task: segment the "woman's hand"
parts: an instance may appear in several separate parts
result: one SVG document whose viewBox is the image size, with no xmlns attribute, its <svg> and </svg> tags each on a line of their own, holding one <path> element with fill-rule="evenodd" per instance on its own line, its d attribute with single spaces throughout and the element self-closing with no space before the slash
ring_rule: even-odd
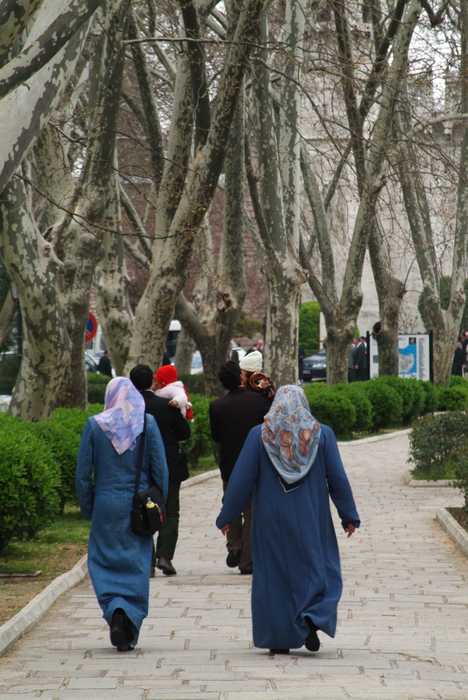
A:
<svg viewBox="0 0 468 700">
<path fill-rule="evenodd" d="M 347 528 L 346 526 L 345 531 L 347 534 L 347 538 L 351 537 L 353 533 L 354 533 L 356 528 L 355 527 L 352 523 L 348 523 Z"/>
<path fill-rule="evenodd" d="M 227 524 L 220 528 L 223 535 L 227 535 L 226 534 L 229 530 L 229 524 Z"/>
</svg>

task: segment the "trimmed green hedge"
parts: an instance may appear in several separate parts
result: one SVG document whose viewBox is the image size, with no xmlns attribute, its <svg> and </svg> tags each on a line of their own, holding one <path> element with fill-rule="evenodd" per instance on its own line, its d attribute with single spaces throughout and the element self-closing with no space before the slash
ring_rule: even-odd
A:
<svg viewBox="0 0 468 700">
<path fill-rule="evenodd" d="M 111 379 L 109 376 L 93 372 L 87 372 L 88 392 L 88 402 L 91 404 L 104 404 L 105 393 L 107 385 Z"/>
<path fill-rule="evenodd" d="M 33 425 L 1 414 L 0 424 L 0 553 L 13 537 L 33 537 L 37 531 L 45 527 L 51 523 L 59 507 L 61 478 L 59 466 L 55 460 L 49 445 L 32 430 Z"/>
<path fill-rule="evenodd" d="M 468 413 L 457 411 L 453 411 L 442 414 L 426 416 L 418 420 L 414 425 L 409 437 L 410 448 L 408 462 L 414 464 L 413 471 L 424 474 L 433 478 L 444 478 L 446 468 L 449 464 L 454 468 L 462 456 L 466 461 L 468 449 Z M 460 475 L 464 472 L 463 465 L 460 469 Z"/>
</svg>

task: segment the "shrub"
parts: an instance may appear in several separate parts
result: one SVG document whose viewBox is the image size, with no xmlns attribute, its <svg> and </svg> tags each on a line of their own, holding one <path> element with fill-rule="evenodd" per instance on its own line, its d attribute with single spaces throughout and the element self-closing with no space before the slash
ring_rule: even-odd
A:
<svg viewBox="0 0 468 700">
<path fill-rule="evenodd" d="M 320 422 L 329 425 L 338 437 L 346 437 L 350 436 L 356 425 L 356 410 L 352 402 L 339 391 L 333 391 L 329 388 L 325 387 L 321 389 L 314 386 L 307 385 L 304 389 L 309 403 L 311 414 Z"/>
<path fill-rule="evenodd" d="M 372 405 L 366 394 L 363 390 L 361 381 L 350 384 L 338 384 L 331 387 L 332 391 L 338 392 L 345 396 L 353 405 L 356 411 L 356 421 L 354 430 L 361 432 L 369 431 L 372 426 Z"/>
<path fill-rule="evenodd" d="M 468 407 L 468 395 L 460 386 L 455 386 L 453 387 L 439 387 L 436 389 L 437 393 L 437 409 L 440 411 L 462 411 Z"/>
<path fill-rule="evenodd" d="M 456 456 L 468 448 L 468 414 L 463 412 L 449 412 L 444 414 L 423 417 L 416 422 L 409 436 L 410 445 L 408 462 L 414 464 L 414 471 L 439 476 L 443 476 L 448 462 L 456 463 Z"/>
<path fill-rule="evenodd" d="M 105 393 L 107 385 L 111 379 L 109 376 L 93 372 L 87 373 L 88 387 L 88 402 L 93 403 L 104 404 Z"/>
<path fill-rule="evenodd" d="M 417 380 L 387 375 L 379 377 L 376 381 L 387 385 L 397 391 L 402 400 L 402 420 L 403 424 L 408 424 L 421 415 L 424 403 L 424 398 L 417 386 Z"/>
<path fill-rule="evenodd" d="M 319 348 L 319 322 L 320 306 L 318 302 L 314 301 L 309 301 L 301 304 L 299 315 L 299 344 L 304 350 L 306 356 L 311 354 Z"/>
<path fill-rule="evenodd" d="M 461 491 L 464 498 L 464 510 L 468 513 L 468 453 L 466 450 L 460 454 L 458 459 L 453 469 L 454 469 L 455 478 L 453 481 L 453 486 Z"/>
<path fill-rule="evenodd" d="M 16 380 L 18 372 L 18 357 L 16 353 L 6 354 L 0 356 L 0 393 L 5 393 L 9 394 L 12 393 Z"/>
<path fill-rule="evenodd" d="M 183 382 L 190 396 L 193 394 L 197 394 L 203 396 L 205 392 L 205 381 L 203 373 L 193 374 L 185 374 L 183 373 L 178 375 L 178 379 Z"/>
<path fill-rule="evenodd" d="M 33 537 L 38 530 L 43 528 L 52 522 L 59 505 L 60 471 L 48 445 L 37 436 L 31 428 L 32 424 L 1 415 L 0 423 L 0 553 L 13 537 Z"/>
<path fill-rule="evenodd" d="M 193 406 L 194 420 L 191 424 L 191 437 L 183 444 L 183 448 L 187 455 L 188 463 L 190 468 L 195 469 L 197 466 L 199 458 L 203 456 L 207 456 L 213 453 L 213 442 L 211 438 L 211 432 L 209 418 L 209 408 L 210 400 L 201 395 L 193 394 L 191 400 Z"/>
<path fill-rule="evenodd" d="M 372 405 L 372 429 L 378 430 L 389 427 L 397 426 L 401 424 L 402 418 L 403 403 L 401 398 L 397 391 L 392 387 L 383 382 L 373 379 L 362 383 L 362 388 Z"/>
<path fill-rule="evenodd" d="M 248 316 L 242 311 L 238 319 L 234 334 L 235 337 L 242 337 L 253 338 L 257 335 L 263 334 L 264 331 L 262 322 Z"/>
<path fill-rule="evenodd" d="M 424 380 L 417 380 L 419 385 L 424 392 L 425 402 L 421 414 L 432 413 L 437 410 L 437 399 L 438 401 L 437 391 L 431 381 Z"/>
</svg>

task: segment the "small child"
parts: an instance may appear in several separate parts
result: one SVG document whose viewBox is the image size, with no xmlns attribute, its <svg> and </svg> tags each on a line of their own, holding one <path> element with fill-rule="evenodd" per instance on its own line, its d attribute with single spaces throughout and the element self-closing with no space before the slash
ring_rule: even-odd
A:
<svg viewBox="0 0 468 700">
<path fill-rule="evenodd" d="M 156 387 L 155 394 L 161 397 L 171 399 L 169 405 L 179 408 L 183 416 L 189 420 L 193 420 L 193 413 L 192 406 L 189 395 L 182 381 L 177 381 L 177 369 L 171 364 L 160 367 L 157 371 L 154 378 L 154 384 Z"/>
</svg>

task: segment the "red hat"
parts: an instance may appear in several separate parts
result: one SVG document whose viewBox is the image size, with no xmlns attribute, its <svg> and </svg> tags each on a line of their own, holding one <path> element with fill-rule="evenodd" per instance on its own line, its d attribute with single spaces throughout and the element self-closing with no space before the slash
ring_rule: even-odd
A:
<svg viewBox="0 0 468 700">
<path fill-rule="evenodd" d="M 158 369 L 155 375 L 154 379 L 164 387 L 166 385 L 176 381 L 178 376 L 175 366 L 169 364 L 163 366 Z"/>
</svg>

